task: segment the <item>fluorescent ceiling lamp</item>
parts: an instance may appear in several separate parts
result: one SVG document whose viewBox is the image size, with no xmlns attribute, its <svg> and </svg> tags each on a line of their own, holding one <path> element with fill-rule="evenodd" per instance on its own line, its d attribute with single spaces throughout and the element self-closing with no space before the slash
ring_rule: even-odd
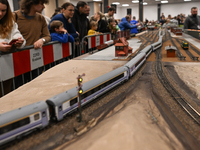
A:
<svg viewBox="0 0 200 150">
<path fill-rule="evenodd" d="M 92 0 L 95 1 L 102 1 L 100 0 Z"/>
<path fill-rule="evenodd" d="M 148 3 L 147 2 L 143 2 L 143 5 L 147 5 Z"/>
<path fill-rule="evenodd" d="M 161 3 L 168 3 L 168 1 L 161 1 Z"/>
<path fill-rule="evenodd" d="M 122 6 L 125 6 L 123 7 L 128 6 L 129 6 L 129 4 L 122 4 Z"/>
<path fill-rule="evenodd" d="M 190 0 L 183 0 L 186 1 L 192 1 Z"/>
<path fill-rule="evenodd" d="M 160 0 L 154 0 L 157 1 L 162 1 Z"/>
<path fill-rule="evenodd" d="M 121 3 L 117 2 L 113 2 L 112 4 L 119 5 Z"/>
<path fill-rule="evenodd" d="M 139 3 L 139 1 L 137 0 L 136 1 L 132 1 L 132 3 Z"/>
</svg>

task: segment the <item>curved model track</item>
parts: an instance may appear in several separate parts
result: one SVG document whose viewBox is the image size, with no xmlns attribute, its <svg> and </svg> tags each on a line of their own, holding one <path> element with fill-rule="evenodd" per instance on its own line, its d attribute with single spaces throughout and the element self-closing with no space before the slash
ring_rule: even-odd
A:
<svg viewBox="0 0 200 150">
<path fill-rule="evenodd" d="M 156 72 L 159 79 L 165 88 L 176 101 L 188 114 L 189 115 L 200 125 L 200 114 L 188 103 L 186 99 L 182 97 L 180 93 L 174 88 L 167 78 L 163 72 L 162 68 L 161 57 L 161 49 L 159 49 L 155 52 L 156 54 L 156 60 L 157 58 L 155 65 Z"/>
</svg>

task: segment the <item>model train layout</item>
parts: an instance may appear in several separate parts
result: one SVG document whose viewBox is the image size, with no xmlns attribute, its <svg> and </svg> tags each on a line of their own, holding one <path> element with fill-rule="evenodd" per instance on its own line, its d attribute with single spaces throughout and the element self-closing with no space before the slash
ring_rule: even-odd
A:
<svg viewBox="0 0 200 150">
<path fill-rule="evenodd" d="M 78 105 L 77 89 L 78 87 L 73 88 L 50 98 L 45 101 L 42 101 L 32 104 L 4 113 L 0 115 L 0 145 L 4 144 L 15 139 L 23 136 L 38 129 L 42 129 L 49 125 L 51 121 L 56 121 L 54 120 L 60 121 L 68 114 L 77 109 Z M 139 52 L 136 56 L 123 66 L 103 75 L 85 83 L 82 85 L 83 93 L 81 96 L 81 105 L 85 105 L 120 84 L 129 80 L 130 77 L 134 75 L 136 71 L 140 68 L 150 54 L 162 46 L 162 40 L 163 34 L 161 30 L 159 32 L 159 37 L 157 42 L 149 45 Z M 113 44 L 113 41 L 107 41 L 106 46 Z"/>
</svg>

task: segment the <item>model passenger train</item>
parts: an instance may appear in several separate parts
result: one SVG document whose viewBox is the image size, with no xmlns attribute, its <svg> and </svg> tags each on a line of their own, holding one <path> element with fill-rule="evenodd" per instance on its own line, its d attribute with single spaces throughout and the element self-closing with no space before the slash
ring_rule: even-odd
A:
<svg viewBox="0 0 200 150">
<path fill-rule="evenodd" d="M 57 95 L 45 101 L 41 101 L 9 112 L 0 115 L 0 145 L 1 145 L 15 139 L 27 134 L 37 129 L 41 129 L 49 125 L 50 120 L 57 120 L 59 121 L 63 119 L 63 117 L 74 110 L 76 110 L 78 106 L 77 87 L 76 87 Z M 97 78 L 87 82 L 82 85 L 83 93 L 81 99 L 82 106 L 91 101 L 95 99 L 109 90 L 122 83 L 128 80 L 140 67 L 146 60 L 146 58 L 150 55 L 152 51 L 154 51 L 162 46 L 162 35 L 160 30 L 159 33 L 159 40 L 155 43 L 148 46 L 141 51 L 131 60 L 123 66 L 101 76 Z"/>
</svg>

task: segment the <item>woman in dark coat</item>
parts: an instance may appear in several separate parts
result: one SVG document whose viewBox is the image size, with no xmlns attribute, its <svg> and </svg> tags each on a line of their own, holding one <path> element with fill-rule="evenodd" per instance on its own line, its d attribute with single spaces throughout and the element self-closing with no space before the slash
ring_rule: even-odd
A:
<svg viewBox="0 0 200 150">
<path fill-rule="evenodd" d="M 104 16 L 104 14 L 100 12 L 96 12 L 98 13 L 95 13 L 94 18 L 96 21 L 97 19 L 98 25 L 97 31 L 103 33 L 109 32 L 109 30 L 107 26 L 108 25 L 106 21 L 102 19 Z"/>
</svg>

